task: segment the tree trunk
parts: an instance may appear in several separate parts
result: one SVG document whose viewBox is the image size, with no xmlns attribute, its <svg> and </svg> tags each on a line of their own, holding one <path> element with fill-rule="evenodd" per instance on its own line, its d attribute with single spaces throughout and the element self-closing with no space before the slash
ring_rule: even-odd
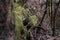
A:
<svg viewBox="0 0 60 40">
<path fill-rule="evenodd" d="M 0 0 L 0 40 L 8 40 L 12 40 L 13 38 L 12 39 L 11 38 L 13 34 L 12 30 L 11 32 L 12 25 L 11 12 L 11 0 Z M 9 39 L 9 38 L 10 38 L 10 39 Z"/>
<path fill-rule="evenodd" d="M 30 30 L 29 32 L 31 39 L 31 40 L 54 40 L 55 39 L 54 34 L 55 36 L 55 25 L 56 27 L 55 22 L 56 10 L 55 6 L 56 7 L 54 4 L 56 3 L 51 3 L 54 1 L 52 0 L 48 1 L 50 0 L 29 0 L 27 1 L 25 6 L 29 6 L 28 7 L 27 9 L 29 9 L 29 12 L 33 15 L 37 15 L 38 16 L 38 20 L 37 24 L 40 24 L 38 26 Z M 52 6 L 53 6 L 53 7 L 52 8 Z M 26 8 L 27 7 L 25 7 L 25 8 Z M 52 13 L 52 11 L 53 11 L 53 12 Z M 52 14 L 52 15 L 51 16 L 51 14 Z M 41 30 L 41 28 L 42 28 L 42 29 Z M 49 38 L 50 39 L 48 39 L 48 38 Z"/>
</svg>

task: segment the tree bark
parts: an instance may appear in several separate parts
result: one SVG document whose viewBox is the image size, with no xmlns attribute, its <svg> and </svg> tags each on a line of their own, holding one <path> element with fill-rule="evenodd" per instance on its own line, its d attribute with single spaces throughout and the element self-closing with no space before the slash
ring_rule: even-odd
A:
<svg viewBox="0 0 60 40">
<path fill-rule="evenodd" d="M 52 4 L 53 0 L 51 0 L 49 1 L 49 0 L 30 0 L 26 2 L 26 7 L 28 5 L 28 9 L 29 9 L 29 11 L 32 15 L 37 15 L 38 16 L 38 21 L 37 24 L 39 24 L 37 27 L 34 28 L 29 31 L 32 33 L 30 35 L 32 34 L 34 40 L 54 40 L 55 38 L 54 37 L 52 39 L 48 39 L 48 36 L 52 37 L 52 35 L 54 36 L 55 35 L 55 27 L 56 25 L 55 25 L 55 16 L 56 16 L 56 10 L 55 7 L 51 7 L 56 5 L 52 5 L 53 3 Z M 53 9 L 55 9 L 54 12 Z M 41 29 L 41 26 L 43 29 Z M 44 30 L 46 30 L 45 32 Z M 51 15 L 51 14 L 53 14 Z M 45 29 L 43 30 L 43 29 Z M 35 31 L 35 30 L 37 30 Z M 30 7 L 30 8 L 29 8 Z M 53 11 L 53 12 L 52 12 Z M 39 27 L 38 26 L 39 26 Z M 40 30 L 39 30 L 40 29 Z M 32 37 L 31 37 L 32 38 Z M 32 40 L 32 39 L 31 40 Z"/>
<path fill-rule="evenodd" d="M 8 40 L 12 40 L 13 39 L 12 35 L 14 34 L 12 34 L 13 32 L 11 30 L 12 25 L 11 12 L 11 0 L 0 0 L 1 5 L 0 3 L 1 7 L 0 5 L 0 29 L 1 27 L 0 32 L 0 40 Z M 11 38 L 9 39 L 10 35 L 12 38 L 12 39 Z"/>
</svg>

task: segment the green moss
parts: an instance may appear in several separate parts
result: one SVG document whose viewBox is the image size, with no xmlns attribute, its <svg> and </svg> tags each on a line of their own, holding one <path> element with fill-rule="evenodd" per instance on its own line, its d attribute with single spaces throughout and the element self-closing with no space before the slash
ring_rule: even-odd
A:
<svg viewBox="0 0 60 40">
<path fill-rule="evenodd" d="M 32 15 L 34 16 L 30 16 L 30 19 L 34 26 L 35 25 L 37 24 L 37 19 L 36 15 Z"/>
<path fill-rule="evenodd" d="M 22 21 L 24 17 L 23 13 L 25 12 L 25 9 L 18 4 L 16 3 L 14 3 L 14 7 L 13 11 L 15 14 L 15 26 L 16 24 L 15 31 L 15 37 L 16 35 L 15 40 L 20 40 L 21 35 L 22 37 L 21 33 L 22 29 L 24 32 L 24 39 L 26 39 L 27 31 L 26 27 L 23 25 Z"/>
<path fill-rule="evenodd" d="M 27 30 L 25 26 L 23 24 L 22 20 L 26 18 L 27 16 L 29 18 L 29 22 L 31 26 L 31 28 L 35 26 L 37 23 L 37 19 L 36 15 L 32 15 L 32 16 L 29 14 L 27 10 L 26 10 L 17 3 L 14 3 L 13 11 L 15 15 L 15 26 L 16 24 L 15 31 L 15 37 L 16 35 L 15 40 L 20 40 L 21 38 L 20 37 L 22 36 L 21 31 L 23 30 L 24 35 L 24 39 L 26 40 L 26 37 L 29 31 L 30 30 Z M 20 0 L 20 1 L 21 1 L 22 0 Z"/>
</svg>

